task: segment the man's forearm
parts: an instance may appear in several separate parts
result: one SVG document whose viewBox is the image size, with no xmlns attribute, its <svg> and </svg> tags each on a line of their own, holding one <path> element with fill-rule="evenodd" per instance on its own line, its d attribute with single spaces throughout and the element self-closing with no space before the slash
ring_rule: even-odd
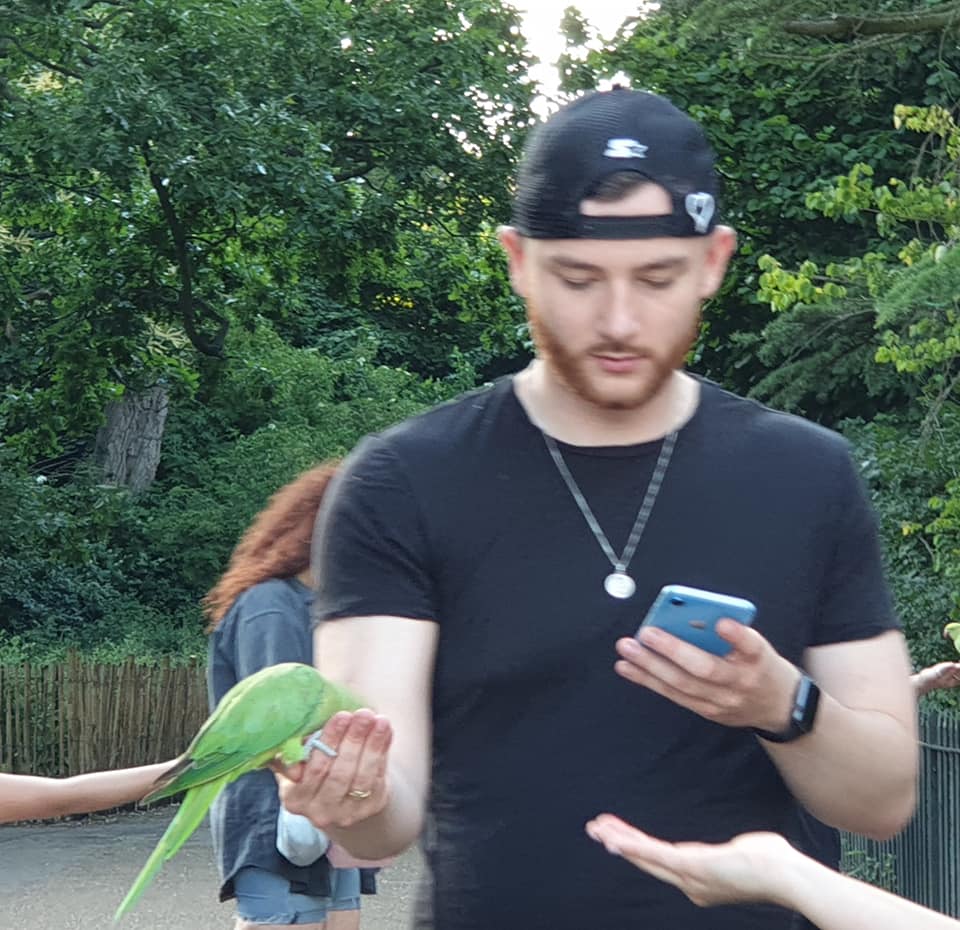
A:
<svg viewBox="0 0 960 930">
<path fill-rule="evenodd" d="M 330 838 L 357 859 L 381 859 L 400 854 L 417 840 L 422 830 L 424 814 L 424 801 L 422 795 L 411 788 L 408 781 L 398 772 L 391 772 L 389 780 L 389 797 L 386 807 L 378 814 L 348 826 L 320 825 Z"/>
<path fill-rule="evenodd" d="M 884 712 L 846 708 L 828 695 L 822 694 L 816 723 L 812 732 L 790 743 L 762 742 L 793 793 L 818 818 L 834 826 L 877 839 L 887 838 L 902 829 L 912 815 L 915 806 L 918 763 L 918 748 L 916 732 Z"/>
</svg>

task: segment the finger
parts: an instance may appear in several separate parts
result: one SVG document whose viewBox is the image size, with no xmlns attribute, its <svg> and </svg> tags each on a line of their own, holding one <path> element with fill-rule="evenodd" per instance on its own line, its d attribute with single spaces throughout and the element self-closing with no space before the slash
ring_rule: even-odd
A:
<svg viewBox="0 0 960 930">
<path fill-rule="evenodd" d="M 673 700 L 678 700 L 686 706 L 691 702 L 705 702 L 713 704 L 713 700 L 728 694 L 736 680 L 735 670 L 704 651 L 664 634 L 675 643 L 665 647 L 681 660 L 687 655 L 688 667 L 684 667 L 672 658 L 629 639 L 618 640 L 617 651 L 625 658 L 614 666 L 617 672 L 632 682 L 649 688 Z M 651 631 L 656 639 L 660 631 Z"/>
<path fill-rule="evenodd" d="M 682 869 L 682 858 L 671 844 L 648 835 L 610 815 L 603 815 L 588 825 L 588 832 L 612 854 L 621 856 L 636 866 L 660 879 L 680 887 L 684 885 L 686 877 Z"/>
<path fill-rule="evenodd" d="M 723 664 L 723 660 L 700 648 L 684 641 L 658 628 L 648 627 L 641 631 L 639 643 L 633 639 L 626 637 L 617 642 L 617 650 L 624 658 L 636 662 L 651 671 L 658 670 L 657 674 L 661 676 L 670 671 L 671 667 L 695 678 L 706 679 L 729 674 Z M 668 679 L 677 687 L 676 670 Z"/>
<path fill-rule="evenodd" d="M 385 717 L 377 716 L 366 738 L 350 787 L 350 791 L 374 795 L 383 791 L 387 765 L 387 754 L 392 738 L 392 728 Z"/>
<path fill-rule="evenodd" d="M 310 752 L 304 763 L 304 772 L 301 781 L 311 785 L 314 792 L 327 777 L 336 758 L 322 752 Z M 353 715 L 347 712 L 340 712 L 326 722 L 319 739 L 339 756 L 340 751 L 339 747 L 350 724 Z"/>
<path fill-rule="evenodd" d="M 339 757 L 330 761 L 329 773 L 326 780 L 331 787 L 331 797 L 335 790 L 341 797 L 345 797 L 354 784 L 359 763 L 367 737 L 374 725 L 376 717 L 371 710 L 359 710 L 353 714 L 337 748 Z"/>
<path fill-rule="evenodd" d="M 759 659 L 763 654 L 768 644 L 765 638 L 755 628 L 728 618 L 722 618 L 717 623 L 715 628 L 718 635 L 733 646 L 736 654 L 729 657 L 733 659 L 738 658 L 750 660 Z"/>
<path fill-rule="evenodd" d="M 333 749 L 339 752 L 339 746 L 346 733 L 353 718 L 353 713 L 345 711 L 340 711 L 332 716 L 323 727 L 320 736 L 322 741 Z"/>
</svg>

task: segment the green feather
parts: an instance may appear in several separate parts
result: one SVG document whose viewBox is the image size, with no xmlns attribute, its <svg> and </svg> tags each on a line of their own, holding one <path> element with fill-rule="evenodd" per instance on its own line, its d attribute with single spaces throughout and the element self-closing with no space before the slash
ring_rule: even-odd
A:
<svg viewBox="0 0 960 930">
<path fill-rule="evenodd" d="M 944 628 L 943 633 L 944 637 L 952 640 L 954 646 L 957 651 L 960 652 L 960 623 L 956 622 L 950 622 Z"/>
<path fill-rule="evenodd" d="M 202 821 L 212 802 L 228 779 L 223 779 L 219 782 L 212 781 L 187 791 L 178 811 L 138 875 L 130 889 L 114 915 L 114 921 L 118 921 L 130 911 L 145 889 L 152 881 L 164 863 L 174 855 Z"/>
<path fill-rule="evenodd" d="M 129 911 L 166 861 L 171 858 L 202 821 L 208 809 L 222 788 L 247 772 L 263 767 L 281 754 L 286 759 L 307 757 L 308 749 L 296 750 L 303 738 L 321 728 L 332 715 L 341 710 L 354 710 L 362 706 L 353 696 L 327 681 L 311 666 L 299 663 L 283 663 L 268 667 L 242 680 L 227 692 L 177 762 L 159 777 L 145 800 L 152 801 L 186 791 L 181 807 L 141 871 L 115 915 L 116 921 Z"/>
</svg>

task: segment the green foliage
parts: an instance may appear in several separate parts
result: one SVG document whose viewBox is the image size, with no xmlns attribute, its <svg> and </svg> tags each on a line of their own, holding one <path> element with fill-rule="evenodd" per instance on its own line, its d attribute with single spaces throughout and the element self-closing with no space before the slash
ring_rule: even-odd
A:
<svg viewBox="0 0 960 930">
<path fill-rule="evenodd" d="M 926 166 L 932 174 L 904 181 L 893 176 L 880 186 L 874 183 L 875 171 L 861 163 L 826 187 L 808 195 L 806 204 L 841 224 L 872 216 L 877 232 L 877 248 L 821 267 L 809 259 L 790 272 L 773 256 L 760 256 L 759 296 L 779 315 L 753 341 L 760 344 L 757 354 L 775 369 L 754 387 L 754 394 L 796 410 L 830 409 L 834 419 L 871 409 L 851 407 L 862 383 L 879 410 L 904 406 L 922 394 L 939 405 L 952 391 L 954 361 L 960 349 L 960 334 L 956 322 L 960 289 L 960 211 L 960 190 L 956 182 L 960 133 L 949 114 L 938 107 L 896 107 L 896 124 L 932 133 L 927 142 L 933 153 Z M 875 362 L 892 365 L 896 372 L 879 375 Z"/>
<path fill-rule="evenodd" d="M 519 359 L 528 356 L 519 335 L 525 316 L 522 303 L 511 291 L 505 257 L 493 226 L 484 226 L 471 236 L 458 231 L 458 219 L 449 217 L 399 236 L 392 252 L 376 248 L 357 258 L 345 274 L 349 281 L 348 302 L 353 306 L 364 307 L 364 312 L 343 320 L 334 331 L 316 334 L 315 346 L 337 358 L 354 351 L 357 343 L 375 347 L 377 354 L 385 363 L 402 367 L 432 379 L 455 373 L 458 366 L 469 365 L 483 378 L 520 367 Z"/>
<path fill-rule="evenodd" d="M 57 658 L 71 648 L 112 661 L 132 654 L 145 658 L 174 655 L 184 659 L 205 653 L 199 601 L 222 571 L 240 534 L 277 488 L 317 462 L 344 455 L 365 432 L 378 430 L 472 385 L 473 372 L 465 367 L 456 378 L 431 383 L 362 355 L 334 361 L 312 350 L 291 348 L 262 320 L 252 331 L 232 330 L 226 346 L 227 357 L 204 381 L 196 396 L 178 403 L 170 417 L 162 466 L 156 484 L 137 499 L 119 489 L 100 486 L 82 473 L 63 485 L 17 466 L 9 452 L 0 471 L 0 522 L 7 530 L 0 542 L 0 655 Z"/>
<path fill-rule="evenodd" d="M 763 332 L 769 361 L 780 361 L 789 352 L 791 360 L 758 385 L 758 391 L 801 408 L 812 398 L 843 410 L 843 386 L 865 383 L 870 396 L 901 395 L 909 410 L 896 424 L 882 418 L 853 428 L 875 487 L 899 602 L 918 665 L 950 657 L 939 635 L 946 618 L 960 611 L 960 449 L 960 405 L 955 393 L 960 371 L 960 243 L 958 168 L 960 164 L 960 131 L 948 112 L 938 107 L 896 107 L 896 124 L 930 134 L 928 173 L 906 181 L 893 177 L 876 186 L 874 170 L 858 164 L 831 186 L 808 196 L 808 204 L 839 222 L 871 215 L 882 247 L 820 268 L 814 261 L 803 261 L 795 271 L 788 271 L 773 257 L 762 257 L 761 295 L 779 315 Z M 818 337 L 830 331 L 831 341 Z"/>
<path fill-rule="evenodd" d="M 937 515 L 936 504 L 959 475 L 956 463 L 960 462 L 960 411 L 953 409 L 945 410 L 936 429 L 923 431 L 919 413 L 902 417 L 880 416 L 869 423 L 850 421 L 842 425 L 843 434 L 853 443 L 855 457 L 868 484 L 878 520 L 895 603 L 905 629 L 916 668 L 954 658 L 952 647 L 941 636 L 943 625 L 960 604 L 958 581 L 941 570 L 940 559 L 930 532 Z M 956 705 L 956 695 L 935 693 L 926 700 Z"/>
<path fill-rule="evenodd" d="M 698 368 L 745 393 L 792 359 L 796 344 L 772 352 L 763 329 L 770 320 L 770 304 L 758 296 L 757 257 L 770 253 L 788 269 L 810 260 L 811 275 L 794 280 L 798 292 L 783 295 L 784 302 L 838 296 L 827 272 L 815 271 L 884 249 L 883 230 L 848 199 L 844 224 L 832 222 L 814 198 L 826 177 L 849 176 L 856 165 L 869 165 L 879 178 L 902 174 L 904 165 L 914 165 L 929 146 L 922 136 L 892 127 L 889 114 L 903 101 L 920 106 L 948 102 L 949 75 L 960 68 L 960 50 L 935 32 L 882 38 L 847 45 L 787 35 L 782 28 L 784 20 L 831 15 L 847 7 L 863 12 L 863 3 L 774 3 L 769 0 L 738 0 L 734 2 L 673 0 L 624 24 L 616 38 L 598 50 L 587 51 L 576 22 L 567 23 L 570 46 L 562 64 L 565 89 L 578 90 L 624 73 L 634 86 L 663 93 L 702 122 L 716 150 L 723 187 L 722 217 L 738 231 L 740 245 L 724 289 L 707 307 Z M 850 369 L 835 380 L 825 368 L 843 402 L 834 408 L 820 378 L 807 383 L 824 401 L 793 391 L 807 415 L 829 423 L 906 403 L 910 392 L 880 391 L 858 406 Z M 863 328 L 843 325 L 846 341 L 865 335 Z M 895 0 L 884 9 L 899 9 L 913 5 Z"/>
<path fill-rule="evenodd" d="M 854 849 L 843 849 L 842 872 L 856 879 L 870 884 L 895 894 L 898 889 L 898 882 L 896 866 L 896 857 L 891 853 L 885 853 L 878 857 L 874 857 L 863 851 Z"/>
<path fill-rule="evenodd" d="M 100 423 L 105 405 L 125 391 L 163 383 L 177 399 L 196 391 L 205 357 L 222 357 L 228 330 L 262 316 L 310 337 L 300 344 L 318 344 L 336 329 L 379 329 L 377 291 L 355 304 L 357 271 L 373 252 L 389 267 L 404 260 L 418 231 L 452 223 L 472 256 L 472 238 L 488 221 L 505 216 L 507 185 L 531 90 L 523 79 L 527 60 L 515 10 L 499 2 L 424 0 L 414 5 L 383 0 L 360 4 L 332 0 L 129 0 L 51 5 L 41 0 L 0 0 L 0 185 L 0 310 L 7 336 L 0 336 L 0 361 L 5 383 L 0 418 L 5 444 L 16 444 L 25 460 L 57 452 L 68 439 L 88 436 Z M 493 299 L 471 310 L 474 291 L 455 292 L 432 282 L 423 309 L 448 301 L 448 320 L 473 312 L 472 324 L 453 328 L 427 374 L 450 374 L 441 356 L 463 350 L 508 311 Z M 393 365 L 428 357 L 430 312 L 392 321 L 399 335 L 383 337 Z M 437 264 L 452 240 L 434 236 L 419 265 Z"/>
</svg>

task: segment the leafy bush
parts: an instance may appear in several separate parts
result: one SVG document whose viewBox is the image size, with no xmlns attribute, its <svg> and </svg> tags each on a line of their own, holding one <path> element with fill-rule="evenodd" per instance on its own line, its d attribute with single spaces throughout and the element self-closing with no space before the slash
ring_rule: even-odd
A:
<svg viewBox="0 0 960 930">
<path fill-rule="evenodd" d="M 197 655 L 205 652 L 199 601 L 223 569 L 240 534 L 276 489 L 319 461 L 344 456 L 363 434 L 380 429 L 472 385 L 473 371 L 460 364 L 456 376 L 442 382 L 424 381 L 402 370 L 381 365 L 358 349 L 352 356 L 333 361 L 311 350 L 289 347 L 264 322 L 253 331 L 232 333 L 228 362 L 208 371 L 195 397 L 177 400 L 169 417 L 158 480 L 148 492 L 135 499 L 122 490 L 101 486 L 83 470 L 64 485 L 31 474 L 8 454 L 0 474 L 0 520 L 7 530 L 0 542 L 0 657 L 21 655 L 56 659 L 72 648 L 106 660 Z"/>
<path fill-rule="evenodd" d="M 919 418 L 882 416 L 869 423 L 849 421 L 842 426 L 843 433 L 853 443 L 855 456 L 869 487 L 878 516 L 891 587 L 917 668 L 957 657 L 951 646 L 940 635 L 944 623 L 956 610 L 950 575 L 943 571 L 927 528 L 936 515 L 931 506 L 953 476 L 952 464 L 960 455 L 960 410 L 944 408 L 938 429 L 925 431 Z M 924 700 L 958 706 L 953 692 L 935 692 Z"/>
</svg>

